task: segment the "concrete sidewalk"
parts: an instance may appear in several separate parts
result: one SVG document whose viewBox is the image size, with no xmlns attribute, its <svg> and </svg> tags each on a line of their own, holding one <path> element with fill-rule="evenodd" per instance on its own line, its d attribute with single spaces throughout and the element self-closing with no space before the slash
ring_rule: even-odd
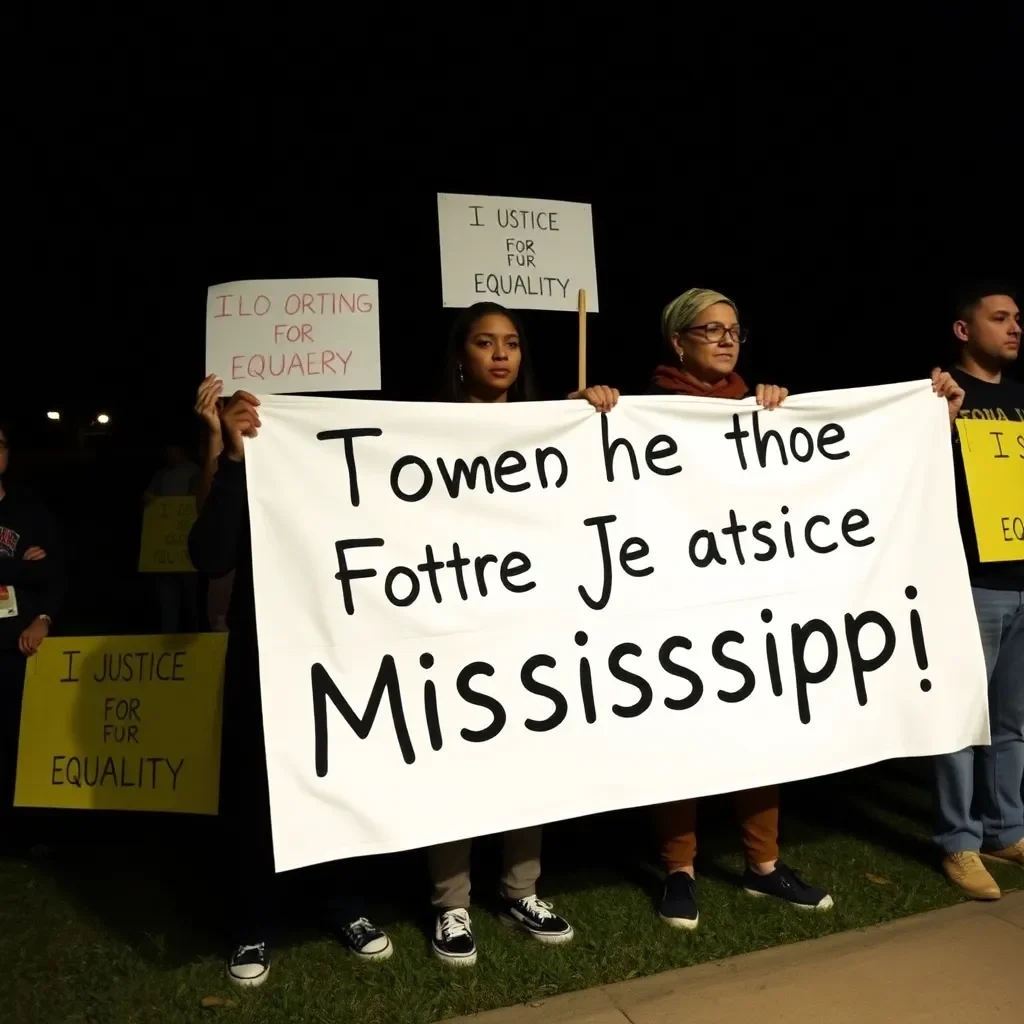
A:
<svg viewBox="0 0 1024 1024">
<path fill-rule="evenodd" d="M 688 1024 L 758 1024 L 776 1021 L 797 1024 L 967 1024 L 978 1020 L 993 1024 L 1024 1022 L 1024 891 L 990 904 L 968 903 L 872 928 L 762 951 L 708 964 L 552 998 L 544 1001 L 460 1018 L 462 1024 Z"/>
</svg>

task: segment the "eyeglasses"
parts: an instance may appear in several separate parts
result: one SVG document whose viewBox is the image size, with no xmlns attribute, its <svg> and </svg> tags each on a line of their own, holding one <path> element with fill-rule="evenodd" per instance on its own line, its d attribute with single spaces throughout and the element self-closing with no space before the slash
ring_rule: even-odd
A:
<svg viewBox="0 0 1024 1024">
<path fill-rule="evenodd" d="M 706 343 L 713 344 L 722 342 L 727 335 L 740 345 L 744 344 L 748 338 L 748 330 L 737 325 L 727 328 L 721 323 L 714 322 L 704 325 L 698 325 L 687 328 L 684 333 L 701 332 Z"/>
</svg>

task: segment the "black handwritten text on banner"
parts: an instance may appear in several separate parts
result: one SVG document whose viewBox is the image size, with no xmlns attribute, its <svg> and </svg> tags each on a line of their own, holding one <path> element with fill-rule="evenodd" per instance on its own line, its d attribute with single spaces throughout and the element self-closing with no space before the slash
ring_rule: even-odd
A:
<svg viewBox="0 0 1024 1024">
<path fill-rule="evenodd" d="M 664 396 L 625 400 L 607 417 L 580 401 L 483 407 L 268 398 L 261 410 L 265 430 L 246 446 L 261 670 L 276 863 L 280 871 L 335 858 L 415 847 L 590 813 L 816 776 L 891 757 L 927 755 L 988 741 L 984 667 L 958 535 L 946 410 L 926 382 L 794 397 L 772 414 L 744 402 Z"/>
</svg>

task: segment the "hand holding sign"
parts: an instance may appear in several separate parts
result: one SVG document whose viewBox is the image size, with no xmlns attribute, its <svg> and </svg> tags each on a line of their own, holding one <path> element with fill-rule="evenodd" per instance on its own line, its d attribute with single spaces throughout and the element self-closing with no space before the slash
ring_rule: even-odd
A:
<svg viewBox="0 0 1024 1024">
<path fill-rule="evenodd" d="M 194 408 L 196 415 L 203 423 L 213 437 L 220 437 L 221 431 L 218 403 L 223 391 L 223 382 L 212 373 L 204 379 L 198 391 Z"/>
<path fill-rule="evenodd" d="M 229 401 L 221 413 L 220 420 L 224 438 L 225 450 L 229 459 L 238 462 L 244 461 L 243 437 L 252 438 L 257 436 L 261 421 L 257 410 L 260 404 L 259 399 L 245 391 L 238 391 Z"/>
<path fill-rule="evenodd" d="M 25 657 L 31 657 L 37 652 L 44 639 L 49 635 L 49 623 L 46 618 L 38 617 L 20 635 L 18 644 L 19 650 Z"/>
</svg>

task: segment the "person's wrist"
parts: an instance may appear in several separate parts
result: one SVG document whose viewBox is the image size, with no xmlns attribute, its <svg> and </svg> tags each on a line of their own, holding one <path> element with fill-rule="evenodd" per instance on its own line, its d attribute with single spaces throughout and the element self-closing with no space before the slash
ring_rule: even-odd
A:
<svg viewBox="0 0 1024 1024">
<path fill-rule="evenodd" d="M 41 614 L 36 617 L 36 621 L 40 621 L 46 624 L 48 628 L 52 627 L 52 619 L 49 615 L 45 614 Z"/>
</svg>

